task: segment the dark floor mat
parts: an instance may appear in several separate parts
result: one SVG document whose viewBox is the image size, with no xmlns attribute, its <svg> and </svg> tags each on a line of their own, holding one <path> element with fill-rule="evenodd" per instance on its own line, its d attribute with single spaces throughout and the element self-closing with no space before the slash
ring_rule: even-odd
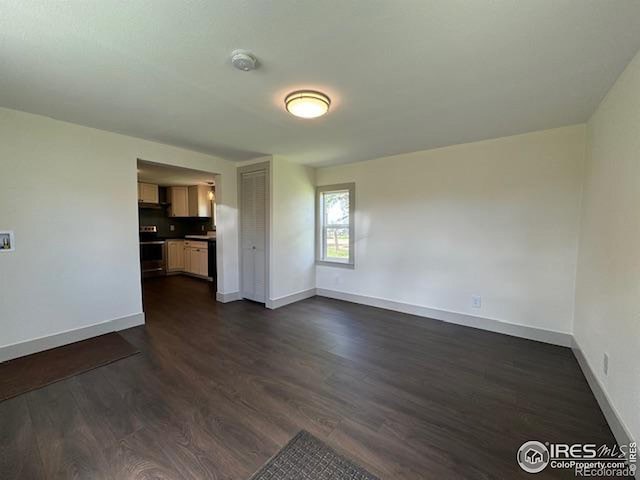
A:
<svg viewBox="0 0 640 480">
<path fill-rule="evenodd" d="M 4 362 L 0 364 L 0 402 L 21 394 L 79 374 L 137 353 L 138 350 L 117 333 L 111 333 Z"/>
<path fill-rule="evenodd" d="M 284 447 L 256 473 L 249 480 L 377 480 L 379 479 L 336 452 L 324 443 L 305 431 L 301 431 Z"/>
</svg>

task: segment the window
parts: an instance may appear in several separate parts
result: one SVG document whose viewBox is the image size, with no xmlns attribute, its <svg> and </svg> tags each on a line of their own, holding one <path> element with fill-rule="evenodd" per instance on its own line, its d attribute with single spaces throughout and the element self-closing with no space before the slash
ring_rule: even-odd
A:
<svg viewBox="0 0 640 480">
<path fill-rule="evenodd" d="M 316 208 L 317 230 L 316 238 L 317 252 L 317 263 L 348 267 L 353 268 L 354 264 L 354 216 L 355 194 L 355 184 L 349 184 L 335 185 L 318 187 L 316 197 Z"/>
</svg>

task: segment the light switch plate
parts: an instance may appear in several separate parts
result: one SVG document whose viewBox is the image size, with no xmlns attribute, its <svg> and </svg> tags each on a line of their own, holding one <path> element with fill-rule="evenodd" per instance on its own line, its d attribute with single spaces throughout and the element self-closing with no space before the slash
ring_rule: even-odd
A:
<svg viewBox="0 0 640 480">
<path fill-rule="evenodd" d="M 15 250 L 15 246 L 14 231 L 0 231 L 0 253 L 5 252 L 11 252 Z"/>
</svg>

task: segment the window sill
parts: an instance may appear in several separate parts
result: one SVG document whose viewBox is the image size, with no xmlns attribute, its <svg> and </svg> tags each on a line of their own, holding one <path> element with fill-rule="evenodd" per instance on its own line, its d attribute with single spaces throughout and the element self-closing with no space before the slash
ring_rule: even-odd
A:
<svg viewBox="0 0 640 480">
<path fill-rule="evenodd" d="M 328 261 L 316 260 L 315 264 L 321 266 L 336 267 L 350 269 L 355 269 L 355 265 L 352 263 L 336 262 Z"/>
</svg>

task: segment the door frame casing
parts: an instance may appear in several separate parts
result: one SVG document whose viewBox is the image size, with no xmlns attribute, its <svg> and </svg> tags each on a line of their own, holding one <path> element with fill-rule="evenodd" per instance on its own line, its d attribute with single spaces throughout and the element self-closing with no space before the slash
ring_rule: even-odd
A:
<svg viewBox="0 0 640 480">
<path fill-rule="evenodd" d="M 271 236 L 270 232 L 271 220 L 271 161 L 265 161 L 239 167 L 237 168 L 238 220 L 239 234 L 238 243 L 239 265 L 239 294 L 240 298 L 245 298 L 242 296 L 243 284 L 243 261 L 242 242 L 244 234 L 242 224 L 242 213 L 243 209 L 242 200 L 242 175 L 246 173 L 265 171 L 265 244 L 265 306 L 269 305 L 270 299 L 270 242 Z"/>
</svg>

